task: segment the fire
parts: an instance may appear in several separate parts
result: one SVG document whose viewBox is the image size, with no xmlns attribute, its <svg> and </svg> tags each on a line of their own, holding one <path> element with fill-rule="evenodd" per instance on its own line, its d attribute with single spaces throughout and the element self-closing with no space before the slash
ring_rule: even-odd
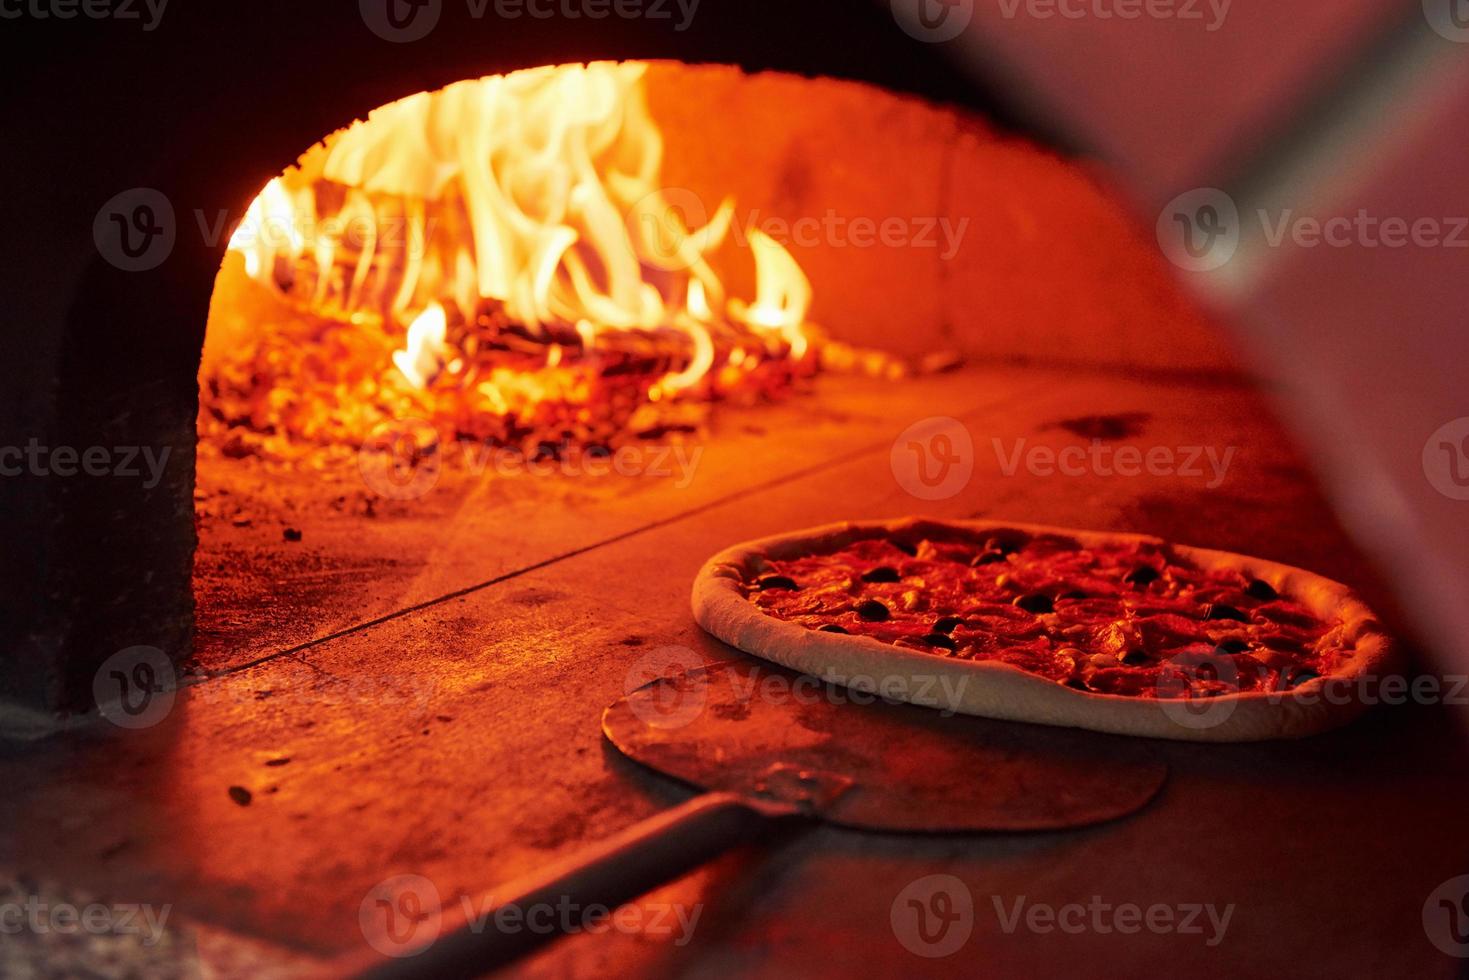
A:
<svg viewBox="0 0 1469 980">
<path fill-rule="evenodd" d="M 297 166 L 265 185 L 232 237 L 229 249 L 243 258 L 244 271 L 318 323 L 314 336 L 340 328 L 355 332 L 332 337 L 358 354 L 380 349 L 381 359 L 345 380 L 336 366 L 309 365 L 323 383 L 360 385 L 382 418 L 408 407 L 446 419 L 463 435 L 495 438 L 544 421 L 548 404 L 587 407 L 613 383 L 635 386 L 642 404 L 690 393 L 715 398 L 742 379 L 785 376 L 809 360 L 811 285 L 796 260 L 780 243 L 755 231 L 748 238 L 758 292 L 750 302 L 729 297 L 712 259 L 730 233 L 734 202 L 723 200 L 702 227 L 689 228 L 660 185 L 665 139 L 647 109 L 643 64 L 596 63 L 544 68 L 468 81 L 391 103 L 309 151 Z M 300 404 L 260 388 L 302 384 L 287 376 L 302 357 L 259 338 L 205 380 L 205 402 L 217 421 L 260 419 L 259 404 L 220 406 L 231 399 Z M 267 431 L 302 436 L 312 425 L 271 417 Z M 261 358 L 277 361 L 261 379 Z"/>
<path fill-rule="evenodd" d="M 406 349 L 393 353 L 393 362 L 404 376 L 415 388 L 424 389 L 436 378 L 444 366 L 445 341 L 447 333 L 447 318 L 442 306 L 434 303 L 409 326 Z"/>
</svg>

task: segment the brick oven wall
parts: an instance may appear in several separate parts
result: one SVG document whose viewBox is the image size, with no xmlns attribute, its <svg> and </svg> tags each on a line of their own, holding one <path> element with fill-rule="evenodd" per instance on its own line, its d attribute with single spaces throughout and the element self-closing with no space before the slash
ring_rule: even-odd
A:
<svg viewBox="0 0 1469 980">
<path fill-rule="evenodd" d="M 330 7 L 263 0 L 250 5 L 178 5 L 155 32 L 111 21 L 29 22 L 20 27 L 35 61 L 9 60 L 0 135 L 13 198 L 0 256 L 9 277 L 4 351 L 13 381 L 5 387 L 0 447 L 148 448 L 170 461 L 156 486 L 122 476 L 29 475 L 0 480 L 0 516 L 6 552 L 0 579 L 0 699 L 50 711 L 87 709 L 98 666 L 124 646 L 153 645 L 182 660 L 191 643 L 195 380 L 213 282 L 228 230 L 259 187 L 315 141 L 382 103 L 480 74 L 588 57 L 679 57 L 865 78 L 880 85 L 1002 108 L 894 28 L 886 9 L 834 2 L 712 4 L 687 36 L 635 21 L 524 23 L 512 33 L 447 18 L 430 40 L 390 45 L 366 30 L 354 4 Z M 655 87 L 654 110 L 680 138 L 668 176 L 704 194 L 726 189 L 766 214 L 821 215 L 830 202 L 852 216 L 969 217 L 974 231 L 953 263 L 876 248 L 803 250 L 820 296 L 817 315 L 841 337 L 909 352 L 949 344 L 986 357 L 1039 359 L 1049 350 L 1124 363 L 1196 368 L 1218 364 L 1209 330 L 1181 310 L 1176 322 L 1138 316 L 1168 285 L 1132 236 L 1124 213 L 1080 171 L 1004 138 L 962 113 L 869 88 L 766 74 L 745 82 L 731 69 L 709 68 L 678 79 L 683 92 Z M 110 222 L 135 217 L 141 188 L 157 190 L 169 204 L 174 240 L 159 263 L 141 271 L 119 269 Z M 1067 303 L 1065 281 L 1075 274 L 1115 282 L 1116 307 L 1103 310 Z"/>
</svg>

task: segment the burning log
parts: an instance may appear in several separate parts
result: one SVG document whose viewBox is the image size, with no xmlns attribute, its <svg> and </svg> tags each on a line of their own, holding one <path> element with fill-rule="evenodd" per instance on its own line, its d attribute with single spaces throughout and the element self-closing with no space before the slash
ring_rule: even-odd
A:
<svg viewBox="0 0 1469 980">
<path fill-rule="evenodd" d="M 816 371 L 823 358 L 819 335 L 807 321 L 812 289 L 786 248 L 757 231 L 748 238 L 758 283 L 754 300 L 729 299 L 710 258 L 729 230 L 730 201 L 702 229 L 690 230 L 658 185 L 664 144 L 646 106 L 642 65 L 594 64 L 494 76 L 401 100 L 328 139 L 260 193 L 230 242 L 247 275 L 279 299 L 278 311 L 229 350 L 207 359 L 201 380 L 201 437 L 226 455 L 289 461 L 322 449 L 330 458 L 352 454 L 386 421 L 424 419 L 443 437 L 531 450 L 567 442 L 602 446 L 664 430 L 698 428 L 713 402 L 777 397 Z M 833 347 L 829 362 L 872 363 L 872 358 Z"/>
</svg>

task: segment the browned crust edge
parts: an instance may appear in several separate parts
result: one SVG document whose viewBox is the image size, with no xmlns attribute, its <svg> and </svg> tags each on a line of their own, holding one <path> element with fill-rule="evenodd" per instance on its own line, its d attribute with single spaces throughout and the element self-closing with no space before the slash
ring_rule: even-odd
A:
<svg viewBox="0 0 1469 980">
<path fill-rule="evenodd" d="M 944 521 L 908 518 L 894 521 L 838 523 L 735 545 L 707 561 L 694 582 L 692 598 L 693 617 L 707 632 L 741 650 L 840 685 L 958 713 L 1137 736 L 1186 741 L 1241 742 L 1303 737 L 1331 730 L 1353 720 L 1366 709 L 1361 682 L 1386 675 L 1400 665 L 1396 646 L 1368 607 L 1346 586 L 1299 568 L 1232 553 L 1175 545 L 1152 536 L 1079 530 L 1001 521 Z M 1007 530 L 1072 537 L 1084 545 L 1136 541 L 1170 545 L 1175 553 L 1206 568 L 1234 568 L 1265 581 L 1324 619 L 1340 619 L 1356 650 L 1343 669 L 1285 692 L 1252 692 L 1222 696 L 1200 704 L 1099 694 L 1070 688 L 1005 663 L 954 660 L 890 645 L 871 638 L 821 633 L 764 614 L 740 592 L 740 584 L 764 569 L 768 560 L 836 550 L 865 537 L 899 533 L 921 534 L 944 529 L 986 534 Z"/>
</svg>

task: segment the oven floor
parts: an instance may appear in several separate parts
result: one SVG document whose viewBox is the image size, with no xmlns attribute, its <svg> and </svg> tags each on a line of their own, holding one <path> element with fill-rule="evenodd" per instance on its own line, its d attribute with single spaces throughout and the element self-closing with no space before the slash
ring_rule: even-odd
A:
<svg viewBox="0 0 1469 980">
<path fill-rule="evenodd" d="M 602 742 L 599 716 L 641 661 L 675 645 L 713 662 L 734 654 L 692 624 L 688 585 L 705 558 L 731 542 L 834 520 L 927 513 L 1142 531 L 1303 565 L 1382 594 L 1328 513 L 1310 476 L 1253 391 L 1226 380 L 1009 369 L 976 369 L 896 384 L 825 378 L 820 397 L 718 415 L 716 433 L 686 481 L 675 460 L 669 476 L 446 476 L 422 500 L 367 508 L 360 486 L 322 476 L 281 481 L 206 470 L 198 572 L 200 640 L 193 682 L 165 721 L 141 732 L 83 731 L 0 751 L 0 860 L 29 891 L 171 906 L 167 943 L 114 951 L 119 961 L 180 974 L 290 972 L 363 945 L 358 909 L 376 883 L 402 873 L 430 878 L 447 904 L 478 895 L 686 798 L 687 792 L 622 760 Z M 1437 885 L 1469 868 L 1469 848 L 1455 819 L 1469 801 L 1455 720 L 1444 707 L 1381 707 L 1347 730 L 1307 741 L 1247 746 L 1162 745 L 1174 772 L 1162 796 L 1135 818 L 1085 832 L 936 838 L 819 829 L 789 843 L 732 854 L 648 897 L 643 906 L 699 912 L 691 933 L 575 935 L 524 964 L 528 976 L 936 976 L 975 972 L 1003 976 L 1236 975 L 1451 976 L 1454 964 L 1424 934 L 1423 905 Z M 1163 476 L 1005 474 L 1015 447 L 1088 445 L 1075 428 L 1143 448 L 1234 450 L 1218 486 L 1209 467 Z M 894 477 L 889 450 L 904 428 L 931 415 L 962 419 L 975 440 L 975 477 L 957 497 L 928 503 L 912 498 Z M 934 873 L 958 876 L 974 896 L 973 936 L 948 959 L 915 957 L 896 938 L 890 913 L 905 885 Z M 1010 919 L 1016 906 L 1096 903 L 1234 906 L 1222 941 L 1203 914 L 1201 933 L 1038 930 Z M 1098 416 L 1133 416 L 1125 426 L 1060 424 Z"/>
</svg>

